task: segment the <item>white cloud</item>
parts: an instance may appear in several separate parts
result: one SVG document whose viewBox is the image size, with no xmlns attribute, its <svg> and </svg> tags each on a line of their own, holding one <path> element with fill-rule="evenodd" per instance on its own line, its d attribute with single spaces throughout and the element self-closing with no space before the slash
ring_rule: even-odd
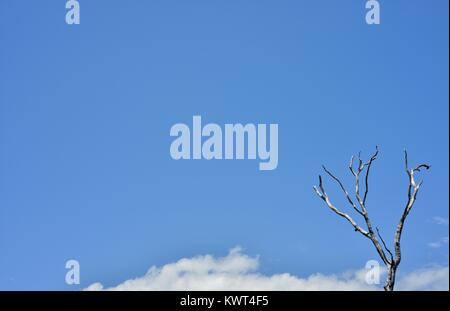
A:
<svg viewBox="0 0 450 311">
<path fill-rule="evenodd" d="M 439 248 L 445 245 L 448 245 L 449 241 L 449 237 L 443 237 L 437 241 L 428 243 L 428 246 L 432 248 Z"/>
<path fill-rule="evenodd" d="M 379 290 L 379 286 L 368 285 L 365 281 L 365 269 L 341 274 L 324 275 L 319 273 L 311 275 L 305 278 L 296 277 L 287 273 L 270 275 L 265 275 L 258 273 L 259 259 L 243 254 L 240 248 L 233 248 L 226 257 L 218 258 L 208 255 L 182 259 L 174 263 L 167 264 L 159 268 L 154 266 L 143 276 L 128 280 L 114 287 L 105 289 L 101 283 L 94 283 L 85 290 L 189 290 L 193 291 L 200 290 L 273 290 L 277 291 L 284 290 Z M 435 289 L 448 290 L 448 267 L 433 267 L 408 274 L 399 281 L 398 289 Z"/>
<path fill-rule="evenodd" d="M 399 290 L 449 290 L 449 267 L 435 266 L 415 271 L 408 274 L 399 280 L 397 284 Z"/>
<path fill-rule="evenodd" d="M 448 218 L 444 218 L 439 216 L 435 216 L 437 217 L 433 217 L 433 222 L 437 224 L 438 225 L 443 225 L 448 226 L 449 224 L 449 220 Z"/>
</svg>

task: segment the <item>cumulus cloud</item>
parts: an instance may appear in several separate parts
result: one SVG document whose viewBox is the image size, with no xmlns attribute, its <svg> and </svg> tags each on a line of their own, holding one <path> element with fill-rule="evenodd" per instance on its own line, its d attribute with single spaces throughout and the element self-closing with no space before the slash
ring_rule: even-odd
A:
<svg viewBox="0 0 450 311">
<path fill-rule="evenodd" d="M 240 248 L 234 248 L 224 257 L 216 257 L 208 255 L 182 259 L 174 263 L 170 263 L 160 267 L 152 266 L 144 276 L 128 280 L 114 287 L 106 288 L 100 283 L 94 283 L 85 290 L 188 290 L 192 291 L 203 290 L 261 290 L 274 291 L 293 290 L 297 291 L 318 290 L 342 290 L 346 291 L 379 290 L 379 286 L 370 285 L 365 282 L 366 270 L 353 271 L 340 274 L 325 275 L 318 273 L 302 278 L 286 273 L 281 274 L 265 275 L 258 272 L 259 264 L 259 258 L 245 255 Z M 412 273 L 402 278 L 398 288 L 409 290 L 416 289 L 437 289 L 448 290 L 448 267 L 434 267 Z"/>
<path fill-rule="evenodd" d="M 400 279 L 397 285 L 399 290 L 449 290 L 449 267 L 434 266 L 427 268 L 418 270 L 410 273 Z"/>
</svg>

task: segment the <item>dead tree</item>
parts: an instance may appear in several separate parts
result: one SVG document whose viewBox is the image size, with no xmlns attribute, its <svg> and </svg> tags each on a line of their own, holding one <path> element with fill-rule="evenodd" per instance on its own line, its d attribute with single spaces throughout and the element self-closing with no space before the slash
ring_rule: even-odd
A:
<svg viewBox="0 0 450 311">
<path fill-rule="evenodd" d="M 415 202 L 422 182 L 416 183 L 414 174 L 424 168 L 428 170 L 431 167 L 427 164 L 421 164 L 410 170 L 408 164 L 408 155 L 405 149 L 404 153 L 405 169 L 409 179 L 408 192 L 408 199 L 396 229 L 394 237 L 394 254 L 388 247 L 381 235 L 377 227 L 375 227 L 375 232 L 367 210 L 366 205 L 369 189 L 369 174 L 373 163 L 377 158 L 379 152 L 377 147 L 375 152 L 367 162 L 363 162 L 359 153 L 355 168 L 355 159 L 352 155 L 349 165 L 349 169 L 355 180 L 355 201 L 347 191 L 340 179 L 335 176 L 323 165 L 324 171 L 337 183 L 343 192 L 348 202 L 355 212 L 363 218 L 366 224 L 365 228 L 359 226 L 354 219 L 333 205 L 323 186 L 322 176 L 319 175 L 319 186 L 314 188 L 316 193 L 327 205 L 333 212 L 347 220 L 353 226 L 354 230 L 370 240 L 387 269 L 387 276 L 384 289 L 391 292 L 394 288 L 397 269 L 401 261 L 401 237 L 405 221 Z M 364 179 L 364 192 L 362 193 L 360 182 L 361 177 Z"/>
</svg>

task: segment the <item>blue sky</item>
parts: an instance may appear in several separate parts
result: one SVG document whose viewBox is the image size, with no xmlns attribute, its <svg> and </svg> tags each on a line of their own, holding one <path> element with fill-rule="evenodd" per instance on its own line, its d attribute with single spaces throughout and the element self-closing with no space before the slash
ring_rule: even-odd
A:
<svg viewBox="0 0 450 311">
<path fill-rule="evenodd" d="M 144 273 L 149 268 L 200 254 L 225 255 L 229 249 L 239 244 L 247 254 L 260 256 L 262 274 L 289 272 L 303 277 L 316 272 L 328 274 L 363 267 L 368 259 L 378 259 L 373 247 L 344 221 L 327 209 L 311 190 L 324 163 L 352 187 L 347 165 L 351 155 L 361 151 L 365 157 L 380 145 L 380 156 L 373 167 L 368 208 L 387 241 L 391 241 L 406 200 L 407 178 L 403 168 L 403 149 L 408 148 L 411 163 L 429 162 L 433 169 L 420 175 L 425 181 L 414 210 L 406 221 L 400 274 L 431 265 L 448 266 L 448 243 L 436 248 L 428 245 L 448 236 L 448 225 L 437 225 L 433 217 L 449 218 L 448 0 L 381 1 L 381 25 L 371 27 L 365 23 L 365 1 L 288 1 L 284 0 L 184 1 L 81 1 L 81 25 L 65 25 L 65 1 L 0 0 L 0 289 L 79 289 L 99 280 L 108 287 Z M 259 171 L 255 161 L 175 161 L 169 156 L 170 128 L 174 123 L 192 123 L 192 115 L 201 115 L 205 123 L 279 123 L 279 162 L 276 171 Z M 77 259 L 81 266 L 81 285 L 70 287 L 64 283 L 66 260 Z M 326 187 L 338 205 L 350 212 L 337 186 L 327 179 Z"/>
</svg>

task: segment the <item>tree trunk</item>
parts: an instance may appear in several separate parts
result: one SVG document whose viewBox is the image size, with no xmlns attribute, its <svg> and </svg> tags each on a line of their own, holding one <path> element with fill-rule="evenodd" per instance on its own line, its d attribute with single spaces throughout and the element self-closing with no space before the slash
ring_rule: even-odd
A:
<svg viewBox="0 0 450 311">
<path fill-rule="evenodd" d="M 388 273 L 386 281 L 384 287 L 385 291 L 393 291 L 394 289 L 396 275 L 397 265 L 395 264 L 390 264 L 392 265 L 388 265 Z"/>
</svg>

